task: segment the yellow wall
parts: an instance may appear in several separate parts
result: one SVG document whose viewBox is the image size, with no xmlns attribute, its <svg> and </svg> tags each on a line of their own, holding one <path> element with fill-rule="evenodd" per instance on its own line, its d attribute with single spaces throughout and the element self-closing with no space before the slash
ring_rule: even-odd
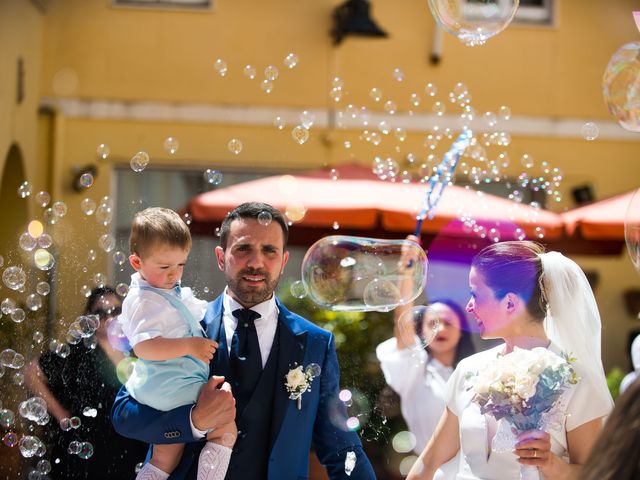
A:
<svg viewBox="0 0 640 480">
<path fill-rule="evenodd" d="M 557 1 L 555 26 L 542 28 L 514 25 L 482 47 L 468 48 L 445 33 L 441 65 L 428 64 L 435 24 L 424 0 L 373 1 L 372 15 L 391 36 L 385 40 L 349 37 L 338 47 L 332 46 L 329 36 L 331 10 L 339 1 L 257 0 L 216 0 L 214 9 L 202 12 L 113 7 L 108 0 L 52 0 L 44 17 L 30 5 L 15 7 L 16 2 L 1 2 L 0 32 L 9 48 L 0 51 L 0 63 L 12 71 L 15 53 L 26 50 L 30 88 L 29 106 L 16 113 L 7 92 L 14 83 L 9 74 L 0 81 L 8 87 L 0 89 L 0 152 L 6 151 L 13 135 L 22 137 L 29 179 L 70 205 L 70 214 L 53 229 L 61 245 L 60 280 L 60 314 L 70 319 L 81 309 L 80 286 L 89 282 L 91 272 L 65 259 L 86 258 L 86 249 L 95 247 L 101 229 L 79 214 L 79 202 L 87 195 L 97 200 L 111 191 L 111 168 L 114 163 L 126 163 L 137 150 L 148 150 L 154 164 L 177 164 L 201 168 L 233 166 L 291 170 L 352 161 L 369 164 L 373 155 L 404 155 L 412 150 L 424 158 L 423 133 L 412 132 L 400 148 L 386 138 L 376 150 L 357 139 L 360 132 L 339 130 L 327 133 L 313 128 L 311 140 L 302 147 L 291 142 L 289 125 L 283 132 L 266 125 L 91 118 L 57 113 L 53 121 L 51 187 L 46 187 L 46 169 L 37 167 L 38 145 L 46 142 L 44 118 L 37 138 L 34 116 L 38 95 L 54 99 L 144 101 L 242 107 L 304 108 L 329 108 L 330 78 L 340 75 L 348 92 L 339 107 L 350 103 L 380 110 L 367 94 L 375 86 L 406 110 L 410 93 L 419 92 L 427 106 L 423 86 L 431 81 L 440 87 L 440 101 L 457 81 L 469 85 L 478 112 L 509 104 L 514 116 L 539 116 L 611 122 L 602 98 L 601 85 L 603 71 L 611 55 L 623 44 L 639 38 L 630 13 L 635 2 Z M 576 131 L 573 137 L 548 138 L 513 134 L 510 175 L 523 171 L 518 158 L 526 152 L 565 171 L 564 201 L 551 207 L 559 210 L 571 206 L 569 187 L 590 181 L 600 199 L 638 186 L 640 141 L 603 139 L 587 143 Z M 600 270 L 604 287 L 598 294 L 608 324 L 604 351 L 608 366 L 627 362 L 616 331 L 625 334 L 634 324 L 617 305 L 623 289 L 638 282 L 624 255 L 620 258 L 584 261 Z M 109 161 L 100 163 L 96 184 L 84 195 L 69 189 L 73 168 L 95 161 L 95 147 L 104 141 L 113 151 Z M 281 70 L 273 92 L 267 95 L 258 87 L 263 68 L 272 63 Z M 162 142 L 169 135 L 179 138 L 181 147 L 174 159 L 163 151 Z M 243 154 L 234 157 L 225 147 L 231 137 L 243 139 Z M 212 66 L 217 57 L 227 60 L 230 73 L 221 79 Z M 300 65 L 290 71 L 281 62 L 289 51 L 300 55 Z M 249 63 L 259 70 L 256 80 L 245 79 L 240 70 Z M 406 79 L 400 84 L 391 77 L 394 67 L 402 68 Z M 347 151 L 342 144 L 348 139 L 354 147 Z M 106 257 L 99 263 L 106 273 Z M 492 156 L 502 150 L 492 147 Z"/>
</svg>

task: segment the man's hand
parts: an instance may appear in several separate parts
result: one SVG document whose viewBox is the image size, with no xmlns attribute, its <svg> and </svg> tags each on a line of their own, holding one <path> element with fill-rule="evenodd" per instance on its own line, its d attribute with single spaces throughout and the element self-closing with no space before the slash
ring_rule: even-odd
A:
<svg viewBox="0 0 640 480">
<path fill-rule="evenodd" d="M 218 343 L 207 338 L 193 337 L 191 338 L 186 338 L 182 339 L 186 344 L 188 354 L 208 364 L 212 359 L 218 347 Z"/>
<path fill-rule="evenodd" d="M 199 430 L 208 430 L 214 428 L 219 428 L 234 421 L 235 417 L 235 400 L 232 394 L 230 385 L 224 381 L 224 377 L 218 376 L 213 376 L 201 389 L 197 402 L 192 411 L 192 422 L 194 427 Z"/>
</svg>

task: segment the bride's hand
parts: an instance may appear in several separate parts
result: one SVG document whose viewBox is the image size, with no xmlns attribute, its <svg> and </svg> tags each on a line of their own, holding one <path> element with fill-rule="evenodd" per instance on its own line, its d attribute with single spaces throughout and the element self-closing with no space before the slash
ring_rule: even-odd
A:
<svg viewBox="0 0 640 480">
<path fill-rule="evenodd" d="M 514 453 L 519 457 L 518 460 L 520 464 L 535 466 L 542 468 L 546 467 L 552 459 L 551 446 L 550 434 L 539 430 L 529 430 L 518 435 Z"/>
</svg>

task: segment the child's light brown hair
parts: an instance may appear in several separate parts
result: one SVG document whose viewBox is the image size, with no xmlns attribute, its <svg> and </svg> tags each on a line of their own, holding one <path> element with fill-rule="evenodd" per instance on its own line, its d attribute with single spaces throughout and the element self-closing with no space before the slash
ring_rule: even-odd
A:
<svg viewBox="0 0 640 480">
<path fill-rule="evenodd" d="M 155 246 L 160 245 L 166 245 L 183 249 L 184 250 L 190 250 L 192 242 L 189 229 L 185 223 L 175 211 L 169 209 L 157 207 L 152 207 L 139 212 L 135 215 L 132 223 L 131 232 L 129 240 L 130 252 L 136 254 L 142 258 L 149 254 L 151 249 Z"/>
</svg>

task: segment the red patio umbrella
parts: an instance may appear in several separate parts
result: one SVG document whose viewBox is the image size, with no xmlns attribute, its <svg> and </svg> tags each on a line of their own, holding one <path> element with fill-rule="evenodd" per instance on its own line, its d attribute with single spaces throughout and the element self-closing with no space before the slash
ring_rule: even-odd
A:
<svg viewBox="0 0 640 480">
<path fill-rule="evenodd" d="M 303 205 L 306 210 L 304 217 L 296 223 L 294 231 L 313 229 L 318 238 L 332 229 L 334 223 L 339 225 L 340 231 L 332 233 L 351 234 L 355 231 L 367 231 L 366 235 L 390 236 L 399 237 L 392 232 L 410 233 L 416 228 L 416 217 L 427 187 L 422 184 L 381 181 L 367 167 L 349 165 L 337 167 L 339 180 L 332 180 L 328 169 L 292 175 L 273 176 L 230 186 L 201 194 L 191 200 L 188 207 L 195 223 L 210 224 L 220 222 L 228 212 L 243 202 L 258 201 L 269 203 L 283 212 L 289 208 Z M 447 187 L 437 208 L 434 219 L 423 221 L 422 233 L 437 234 L 447 225 L 447 235 L 477 238 L 477 234 L 466 228 L 459 220 L 461 216 L 469 216 L 488 229 L 497 228 L 502 240 L 513 239 L 515 226 L 522 228 L 528 238 L 536 238 L 536 227 L 544 228 L 544 241 L 553 241 L 564 237 L 564 227 L 561 217 L 557 214 L 471 189 L 454 185 Z"/>
<path fill-rule="evenodd" d="M 575 238 L 580 237 L 591 240 L 624 240 L 624 229 L 625 219 L 630 202 L 636 190 L 628 192 L 584 206 L 576 208 L 562 214 L 562 218 L 566 225 L 568 234 Z"/>
</svg>

